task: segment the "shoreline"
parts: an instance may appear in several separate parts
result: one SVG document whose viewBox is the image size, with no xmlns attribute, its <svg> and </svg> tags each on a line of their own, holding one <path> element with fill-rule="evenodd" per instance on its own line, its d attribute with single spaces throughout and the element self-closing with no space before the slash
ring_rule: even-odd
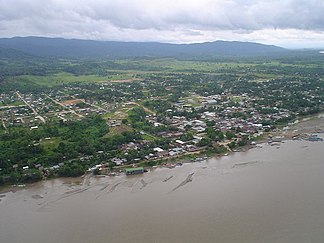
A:
<svg viewBox="0 0 324 243">
<path fill-rule="evenodd" d="M 145 164 L 151 161 L 143 162 L 139 163 L 139 166 L 142 166 L 146 169 L 154 169 L 158 167 L 164 167 L 169 168 L 170 163 L 173 169 L 177 163 L 189 164 L 190 163 L 198 163 L 207 159 L 212 158 L 220 158 L 235 153 L 246 152 L 262 144 L 269 143 L 269 135 L 273 138 L 280 137 L 280 143 L 273 141 L 273 146 L 277 145 L 278 146 L 285 141 L 290 140 L 294 140 L 294 137 L 298 136 L 298 140 L 302 139 L 309 134 L 317 133 L 318 134 L 324 132 L 324 112 L 322 112 L 314 115 L 298 117 L 293 124 L 286 124 L 286 125 L 276 129 L 276 131 L 271 131 L 263 134 L 256 140 L 254 145 L 249 144 L 241 147 L 239 147 L 234 150 L 225 152 L 218 154 L 217 153 L 207 154 L 205 150 L 198 152 L 187 154 L 182 155 L 175 157 L 163 159 L 158 164 L 151 166 Z M 199 155 L 197 156 L 193 156 L 190 160 L 186 157 L 190 157 L 193 155 Z M 116 168 L 116 172 L 122 173 L 121 171 Z M 128 168 L 131 166 L 128 165 L 121 168 Z M 104 176 L 110 176 L 108 175 L 101 175 Z"/>
<path fill-rule="evenodd" d="M 249 144 L 235 149 L 236 150 L 229 151 L 219 154 L 214 153 L 212 154 L 207 154 L 205 150 L 198 152 L 180 155 L 181 156 L 158 160 L 156 164 L 151 166 L 146 164 L 152 162 L 150 161 L 139 162 L 139 166 L 143 166 L 145 169 L 150 170 L 160 167 L 166 167 L 171 169 L 176 167 L 176 164 L 198 163 L 210 158 L 220 158 L 235 153 L 246 152 L 265 143 L 269 143 L 269 136 L 279 139 L 273 142 L 274 146 L 278 146 L 285 141 L 292 140 L 297 136 L 299 140 L 308 134 L 319 133 L 324 133 L 324 112 L 311 116 L 299 117 L 293 124 L 287 125 L 270 132 L 265 133 L 256 140 L 254 145 Z M 131 167 L 131 165 L 120 167 L 111 171 L 111 173 L 118 173 L 115 175 L 94 175 L 87 173 L 81 176 L 75 177 L 56 177 L 46 178 L 39 181 L 17 184 L 8 184 L 0 186 L 0 193 L 5 193 L 10 191 L 14 192 L 23 189 L 27 187 L 31 187 L 35 184 L 42 181 L 48 181 L 59 178 L 80 181 L 84 183 L 88 176 L 99 177 L 119 176 L 123 169 Z M 197 156 L 191 156 L 193 155 L 199 155 Z"/>
<path fill-rule="evenodd" d="M 262 149 L 254 148 L 245 153 L 234 153 L 228 157 L 212 158 L 200 163 L 185 164 L 174 169 L 157 168 L 143 175 L 127 176 L 123 174 L 116 177 L 94 178 L 62 178 L 36 183 L 14 193 L 3 194 L 0 206 L 2 218 L 2 238 L 9 242 L 47 242 L 87 242 L 91 241 L 102 242 L 139 242 L 150 242 L 153 238 L 160 242 L 178 241 L 187 242 L 195 242 L 203 239 L 204 242 L 212 242 L 216 239 L 229 243 L 244 241 L 254 243 L 271 236 L 266 242 L 278 242 L 278 235 L 286 242 L 299 242 L 298 238 L 308 233 L 300 242 L 304 242 L 311 237 L 317 242 L 322 236 L 324 198 L 321 193 L 324 185 L 322 155 L 323 143 L 314 143 L 303 140 L 282 142 L 280 149 L 265 143 Z M 41 234 L 36 229 L 41 229 Z M 323 132 L 320 137 L 324 137 Z"/>
</svg>

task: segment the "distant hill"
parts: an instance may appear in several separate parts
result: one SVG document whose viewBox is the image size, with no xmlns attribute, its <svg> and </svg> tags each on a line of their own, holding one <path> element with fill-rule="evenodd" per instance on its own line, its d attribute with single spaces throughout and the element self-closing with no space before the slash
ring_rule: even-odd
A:
<svg viewBox="0 0 324 243">
<path fill-rule="evenodd" d="M 30 54 L 26 53 L 22 51 L 17 50 L 10 48 L 6 48 L 0 47 L 0 59 L 20 59 L 33 58 L 34 56 Z"/>
<path fill-rule="evenodd" d="M 126 42 L 104 41 L 83 40 L 56 38 L 34 37 L 15 37 L 13 38 L 0 38 L 0 48 L 8 48 L 32 55 L 44 57 L 80 58 L 122 58 L 145 57 L 169 57 L 188 58 L 199 57 L 210 58 L 222 56 L 260 56 L 280 54 L 288 52 L 286 49 L 271 45 L 267 45 L 256 43 L 247 42 L 227 41 L 219 41 L 202 43 L 188 44 L 176 44 L 145 42 Z"/>
</svg>

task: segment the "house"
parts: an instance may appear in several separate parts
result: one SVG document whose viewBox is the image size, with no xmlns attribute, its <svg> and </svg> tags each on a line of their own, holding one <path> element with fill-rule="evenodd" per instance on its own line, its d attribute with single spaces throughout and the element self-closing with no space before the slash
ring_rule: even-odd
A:
<svg viewBox="0 0 324 243">
<path fill-rule="evenodd" d="M 117 166 L 122 164 L 126 161 L 125 160 L 117 158 L 114 158 L 110 160 L 117 165 Z"/>
<path fill-rule="evenodd" d="M 180 140 L 175 140 L 175 142 L 181 145 L 184 145 L 186 143 Z"/>
<path fill-rule="evenodd" d="M 165 151 L 161 148 L 158 147 L 154 148 L 153 149 L 154 152 L 158 152 L 159 153 Z"/>
<path fill-rule="evenodd" d="M 175 148 L 174 148 L 169 151 L 169 155 L 172 156 L 174 156 L 180 154 L 184 152 L 183 148 L 177 147 Z"/>
<path fill-rule="evenodd" d="M 205 130 L 205 128 L 201 126 L 195 126 L 197 127 L 193 127 L 192 129 L 199 133 L 202 132 L 206 131 Z"/>
<path fill-rule="evenodd" d="M 217 104 L 217 101 L 213 99 L 207 99 L 209 100 L 205 100 L 205 103 L 208 105 L 213 105 Z"/>
</svg>

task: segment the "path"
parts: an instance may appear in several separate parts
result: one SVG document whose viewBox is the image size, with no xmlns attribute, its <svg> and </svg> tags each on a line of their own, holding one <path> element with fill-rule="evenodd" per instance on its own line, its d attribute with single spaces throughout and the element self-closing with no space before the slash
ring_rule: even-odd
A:
<svg viewBox="0 0 324 243">
<path fill-rule="evenodd" d="M 6 133 L 10 133 L 9 132 L 3 119 L 2 120 L 2 125 L 5 130 Z"/>
<path fill-rule="evenodd" d="M 130 102 L 126 102 L 125 105 L 130 104 L 131 104 L 142 107 L 145 111 L 151 114 L 155 114 L 156 113 L 146 107 L 136 102 L 128 101 Z"/>
</svg>

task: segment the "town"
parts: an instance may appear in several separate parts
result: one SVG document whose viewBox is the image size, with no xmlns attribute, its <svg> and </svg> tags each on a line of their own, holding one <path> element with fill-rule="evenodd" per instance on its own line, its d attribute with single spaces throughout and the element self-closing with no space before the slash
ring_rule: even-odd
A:
<svg viewBox="0 0 324 243">
<path fill-rule="evenodd" d="M 78 82 L 61 84 L 54 87 L 31 90 L 24 88 L 11 89 L 0 94 L 1 140 L 0 175 L 1 183 L 35 180 L 45 177 L 58 176 L 77 176 L 89 171 L 98 174 L 110 174 L 131 167 L 144 167 L 164 164 L 168 166 L 175 165 L 178 158 L 193 160 L 214 154 L 226 154 L 243 146 L 254 144 L 272 131 L 295 121 L 298 117 L 317 113 L 323 111 L 323 82 L 319 74 L 317 79 L 308 77 L 307 69 L 295 76 L 291 74 L 290 78 L 283 78 L 278 69 L 278 76 L 272 77 L 241 74 L 254 71 L 250 67 L 244 71 L 240 68 L 232 70 L 232 74 L 226 75 L 212 74 L 204 72 L 183 73 L 175 72 L 165 73 L 151 72 L 134 75 L 127 79 L 118 79 L 96 82 Z M 266 72 L 258 68 L 256 72 Z M 266 70 L 267 66 L 261 66 Z"/>
</svg>

